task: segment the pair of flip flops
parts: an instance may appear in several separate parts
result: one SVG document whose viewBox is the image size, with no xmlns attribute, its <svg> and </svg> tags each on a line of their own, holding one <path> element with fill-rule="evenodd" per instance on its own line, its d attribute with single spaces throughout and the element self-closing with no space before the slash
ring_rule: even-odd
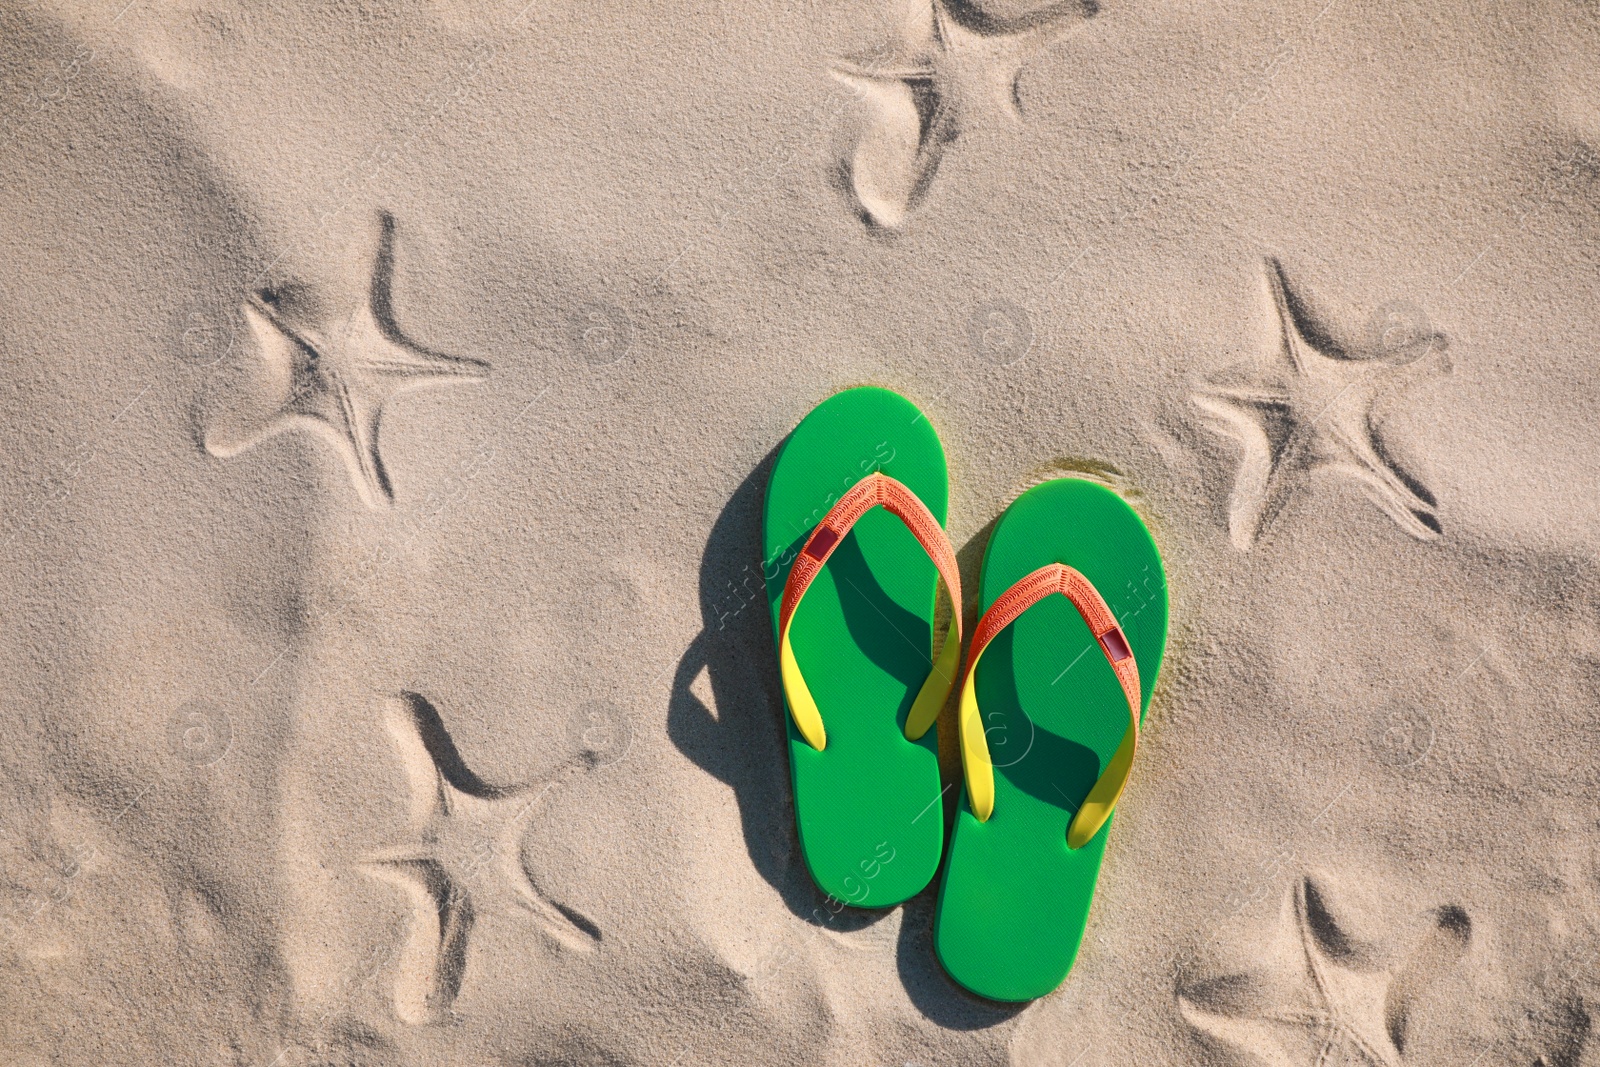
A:
<svg viewBox="0 0 1600 1067">
<path fill-rule="evenodd" d="M 1098 483 L 1065 477 L 1032 488 L 1011 504 L 992 530 L 982 565 L 979 621 L 963 673 L 960 576 L 944 528 L 949 489 L 944 450 L 934 429 L 912 402 L 884 388 L 856 388 L 835 395 L 810 412 L 783 445 L 769 484 L 763 516 L 767 586 L 778 642 L 799 837 L 808 868 L 821 889 L 845 903 L 872 909 L 900 904 L 928 886 L 944 853 L 944 819 L 935 722 L 951 691 L 960 683 L 959 733 L 965 785 L 944 871 L 935 920 L 935 948 L 946 972 L 971 992 L 1000 1001 L 1029 1001 L 1059 987 L 1074 963 L 1084 931 L 1116 803 L 1133 765 L 1141 724 L 1166 645 L 1167 605 L 1161 559 L 1147 528 L 1120 496 Z M 953 603 L 942 643 L 935 641 L 939 584 Z"/>
</svg>

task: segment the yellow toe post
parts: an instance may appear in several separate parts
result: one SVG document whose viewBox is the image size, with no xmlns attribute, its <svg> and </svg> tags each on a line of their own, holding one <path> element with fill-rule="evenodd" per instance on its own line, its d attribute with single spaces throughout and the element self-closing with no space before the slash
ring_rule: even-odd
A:
<svg viewBox="0 0 1600 1067">
<path fill-rule="evenodd" d="M 826 746 L 826 734 L 821 715 L 800 670 L 790 642 L 789 628 L 785 625 L 780 644 L 781 679 L 785 697 L 795 724 L 805 741 L 818 751 L 824 750 Z"/>
<path fill-rule="evenodd" d="M 912 741 L 919 740 L 933 725 L 954 687 L 959 667 L 961 638 L 956 624 L 953 619 L 943 645 L 909 712 L 905 728 L 905 736 Z"/>
<path fill-rule="evenodd" d="M 1067 840 L 1070 848 L 1076 850 L 1089 842 L 1098 832 L 1110 816 L 1130 777 L 1137 746 L 1138 735 L 1136 730 L 1130 727 L 1101 777 L 1095 783 L 1068 827 Z"/>
<path fill-rule="evenodd" d="M 959 732 L 964 775 L 971 809 L 980 822 L 987 822 L 993 811 L 995 794 L 992 763 L 975 691 L 976 666 L 983 653 L 981 647 L 968 665 L 962 689 L 959 717 Z"/>
</svg>

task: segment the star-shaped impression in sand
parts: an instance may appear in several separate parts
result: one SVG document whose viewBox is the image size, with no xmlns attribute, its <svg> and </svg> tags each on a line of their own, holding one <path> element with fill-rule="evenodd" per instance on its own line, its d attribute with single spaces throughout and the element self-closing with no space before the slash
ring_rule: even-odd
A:
<svg viewBox="0 0 1600 1067">
<path fill-rule="evenodd" d="M 485 782 L 465 764 L 433 704 L 416 693 L 405 693 L 391 705 L 391 726 L 412 786 L 414 843 L 368 856 L 362 865 L 372 873 L 396 883 L 412 894 L 416 909 L 409 936 L 400 957 L 394 998 L 398 1017 L 409 1023 L 437 1022 L 445 1016 L 461 988 L 473 926 L 482 914 L 507 911 L 531 914 L 545 931 L 568 948 L 587 949 L 602 938 L 599 929 L 580 913 L 550 901 L 537 890 L 521 860 L 521 842 L 526 816 L 569 767 L 541 783 L 504 789 Z"/>
<path fill-rule="evenodd" d="M 1238 368 L 1206 383 L 1193 398 L 1218 432 L 1237 439 L 1243 451 L 1229 503 L 1229 534 L 1237 549 L 1248 550 L 1297 488 L 1316 470 L 1330 470 L 1358 481 L 1379 507 L 1407 532 L 1420 539 L 1432 539 L 1441 532 L 1436 500 L 1426 488 L 1400 470 L 1384 452 L 1374 428 L 1378 402 L 1408 385 L 1428 360 L 1420 357 L 1402 367 L 1378 358 L 1356 358 L 1338 350 L 1307 322 L 1291 293 L 1283 268 L 1276 260 L 1267 260 L 1267 281 L 1277 321 L 1277 340 L 1267 365 Z M 1443 349 L 1444 338 L 1430 333 L 1422 357 Z"/>
<path fill-rule="evenodd" d="M 1025 17 L 1002 21 L 982 15 L 966 0 L 932 0 L 928 7 L 918 6 L 904 33 L 905 42 L 882 53 L 834 65 L 833 74 L 860 94 L 869 111 L 863 131 L 846 162 L 849 184 L 862 217 L 873 227 L 897 229 L 932 180 L 946 146 L 967 125 L 986 115 L 1018 123 L 1022 117 L 1018 86 L 1023 65 L 1051 37 L 1060 31 L 1068 15 L 1086 16 L 1093 8 L 1077 2 L 1053 4 Z"/>
<path fill-rule="evenodd" d="M 277 434 L 292 429 L 308 429 L 330 440 L 348 466 L 360 498 L 371 507 L 384 507 L 393 502 L 393 489 L 378 448 L 379 423 L 386 403 L 395 393 L 423 386 L 477 381 L 486 378 L 490 367 L 481 361 L 449 356 L 429 350 L 404 336 L 395 321 L 391 300 L 394 258 L 394 220 L 386 212 L 382 217 L 378 252 L 365 297 L 345 320 L 306 325 L 291 322 L 278 293 L 270 290 L 254 293 L 241 308 L 256 350 L 282 392 L 276 407 L 238 435 L 209 430 L 204 441 L 209 452 L 223 458 L 230 458 Z"/>
<path fill-rule="evenodd" d="M 1414 1008 L 1427 989 L 1464 956 L 1471 936 L 1471 921 L 1463 910 L 1451 905 L 1431 912 L 1428 931 L 1399 968 L 1392 972 L 1376 966 L 1334 921 L 1314 880 L 1302 877 L 1296 884 L 1288 905 L 1290 939 L 1280 957 L 1291 962 L 1295 985 L 1288 1004 L 1260 1004 L 1261 997 L 1241 997 L 1238 990 L 1250 984 L 1244 975 L 1179 990 L 1178 1003 L 1184 1018 L 1201 1034 L 1271 1067 L 1401 1067 Z"/>
</svg>

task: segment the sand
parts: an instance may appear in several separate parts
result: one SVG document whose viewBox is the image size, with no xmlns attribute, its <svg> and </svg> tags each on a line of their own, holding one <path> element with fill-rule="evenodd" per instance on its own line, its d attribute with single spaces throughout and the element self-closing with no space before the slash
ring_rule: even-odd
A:
<svg viewBox="0 0 1600 1067">
<path fill-rule="evenodd" d="M 1595 373 L 1600 9 L 1582 2 L 993 3 L 874 0 L 831 5 L 259 4 L 41 0 L 0 17 L 0 405 L 4 583 L 0 587 L 0 1063 L 43 1064 L 1021 1064 L 1512 1065 L 1600 1063 L 1590 1032 L 1600 973 L 1596 791 L 1600 660 Z M 1126 493 L 1156 533 L 1170 573 L 1173 638 L 1078 966 L 1058 993 L 1024 1007 L 967 996 L 939 971 L 929 936 L 935 889 L 890 912 L 834 911 L 808 880 L 795 837 L 770 626 L 758 600 L 760 501 L 775 448 L 816 401 L 869 382 L 901 390 L 935 421 L 952 461 L 951 534 L 973 591 L 986 530 L 1010 499 L 1047 476 L 1092 476 Z"/>
</svg>

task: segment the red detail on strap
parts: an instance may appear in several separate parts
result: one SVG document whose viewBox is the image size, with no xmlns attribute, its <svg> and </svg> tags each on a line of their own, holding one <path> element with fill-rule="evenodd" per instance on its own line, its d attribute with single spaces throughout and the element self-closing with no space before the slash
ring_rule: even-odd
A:
<svg viewBox="0 0 1600 1067">
<path fill-rule="evenodd" d="M 982 651 L 997 634 L 1032 606 L 1051 594 L 1060 593 L 1070 601 L 1094 633 L 1127 698 L 1136 742 L 1138 736 L 1141 700 L 1138 670 L 1128 642 L 1112 612 L 1093 584 L 1077 570 L 1059 563 L 1052 563 L 1022 578 L 996 600 L 979 621 L 966 661 L 966 673 L 970 674 Z"/>
<path fill-rule="evenodd" d="M 812 537 L 805 546 L 804 553 L 814 559 L 825 560 L 833 547 L 840 539 L 840 535 L 828 527 L 819 525 Z"/>
<path fill-rule="evenodd" d="M 914 492 L 897 480 L 879 471 L 865 477 L 840 498 L 809 536 L 788 575 L 780 607 L 779 632 L 787 625 L 796 605 L 838 544 L 860 518 L 873 507 L 881 506 L 902 521 L 934 563 L 952 598 L 957 638 L 961 635 L 961 595 L 959 571 L 954 551 L 941 525 Z"/>
<path fill-rule="evenodd" d="M 1099 635 L 1099 639 L 1111 661 L 1115 663 L 1129 658 L 1132 654 L 1122 633 L 1118 630 L 1111 630 Z"/>
</svg>

